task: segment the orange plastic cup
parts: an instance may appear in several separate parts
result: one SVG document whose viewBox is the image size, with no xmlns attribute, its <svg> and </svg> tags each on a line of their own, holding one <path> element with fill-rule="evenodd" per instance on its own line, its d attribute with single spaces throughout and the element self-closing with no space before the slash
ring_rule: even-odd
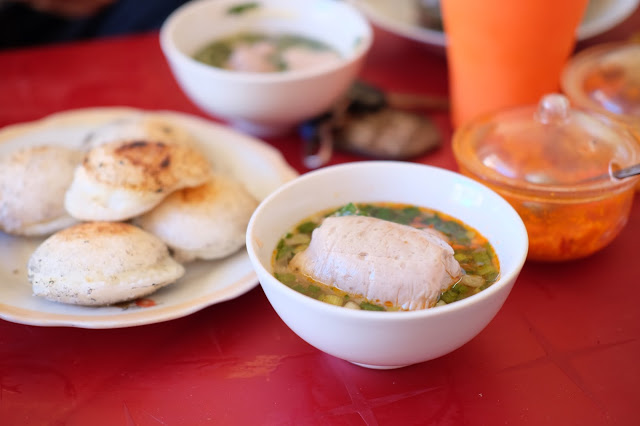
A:
<svg viewBox="0 0 640 426">
<path fill-rule="evenodd" d="M 576 32 L 589 0 L 441 0 L 441 6 L 444 26 L 447 38 L 447 54 L 453 126 L 456 127 L 481 114 L 520 105 L 535 104 L 545 94 L 559 91 L 561 73 L 576 43 Z"/>
</svg>

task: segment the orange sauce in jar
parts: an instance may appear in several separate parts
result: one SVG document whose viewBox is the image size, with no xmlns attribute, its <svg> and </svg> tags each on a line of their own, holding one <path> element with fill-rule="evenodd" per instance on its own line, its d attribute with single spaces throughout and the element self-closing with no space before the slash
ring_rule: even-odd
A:
<svg viewBox="0 0 640 426">
<path fill-rule="evenodd" d="M 605 193 L 587 198 L 571 198 L 562 196 L 543 198 L 490 184 L 461 167 L 460 172 L 484 183 L 504 197 L 514 208 L 520 216 L 527 230 L 529 238 L 529 246 L 528 259 L 540 261 L 566 261 L 588 256 L 605 247 L 619 234 L 627 222 L 633 200 L 634 190 L 628 188 L 610 193 Z"/>
<path fill-rule="evenodd" d="M 520 215 L 529 235 L 529 259 L 545 261 L 563 261 L 585 257 L 594 253 L 609 244 L 619 233 L 626 224 L 633 199 L 633 191 L 626 190 L 611 195 L 585 200 L 546 200 L 538 201 L 534 199 L 510 195 L 505 197 Z"/>
</svg>

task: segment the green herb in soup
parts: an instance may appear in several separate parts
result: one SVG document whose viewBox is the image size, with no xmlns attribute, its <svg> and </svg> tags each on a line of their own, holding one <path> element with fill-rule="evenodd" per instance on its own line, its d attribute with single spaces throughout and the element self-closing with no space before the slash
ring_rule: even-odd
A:
<svg viewBox="0 0 640 426">
<path fill-rule="evenodd" d="M 355 309 L 383 311 L 403 310 L 405 308 L 384 300 L 368 300 L 360 294 L 350 294 L 329 283 L 321 283 L 298 271 L 290 264 L 295 255 L 307 249 L 311 241 L 313 231 L 321 225 L 327 217 L 366 216 L 413 227 L 419 229 L 431 228 L 442 233 L 453 250 L 453 258 L 458 262 L 462 272 L 461 277 L 440 293 L 435 306 L 447 304 L 469 297 L 487 288 L 497 280 L 499 275 L 499 263 L 496 255 L 488 240 L 471 227 L 452 217 L 434 210 L 411 205 L 392 203 L 350 203 L 339 208 L 321 212 L 302 221 L 281 238 L 273 254 L 272 263 L 274 276 L 284 284 L 305 295 L 335 305 Z"/>
<path fill-rule="evenodd" d="M 219 68 L 248 72 L 277 72 L 314 67 L 322 64 L 333 63 L 340 60 L 340 55 L 327 44 L 301 35 L 289 34 L 272 35 L 260 33 L 245 32 L 211 42 L 197 52 L 194 56 L 197 61 Z"/>
<path fill-rule="evenodd" d="M 233 6 L 228 9 L 227 12 L 230 15 L 239 15 L 244 13 L 250 10 L 257 9 L 260 5 L 256 2 L 247 2 L 249 3 L 244 3 Z"/>
</svg>

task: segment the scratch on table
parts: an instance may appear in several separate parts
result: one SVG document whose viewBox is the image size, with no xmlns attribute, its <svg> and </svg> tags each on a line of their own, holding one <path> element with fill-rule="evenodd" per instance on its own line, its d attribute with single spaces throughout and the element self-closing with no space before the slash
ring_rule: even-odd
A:
<svg viewBox="0 0 640 426">
<path fill-rule="evenodd" d="M 59 393 L 59 388 L 62 387 L 63 395 L 68 398 L 75 400 L 78 394 L 73 382 L 68 376 L 51 365 L 47 365 L 46 361 L 41 363 L 39 362 L 24 362 L 21 360 L 10 360 L 5 364 L 0 365 L 0 398 L 1 399 L 3 392 L 22 393 L 21 387 L 21 383 L 25 382 L 27 377 L 38 377 L 39 383 L 46 383 L 49 389 Z"/>
<path fill-rule="evenodd" d="M 123 402 L 124 415 L 125 419 L 125 424 L 128 426 L 136 426 L 139 424 L 134 419 L 131 410 L 128 406 L 126 402 Z M 163 425 L 167 424 L 166 422 L 154 415 L 143 409 L 141 414 L 143 414 L 150 418 L 158 424 Z"/>
<path fill-rule="evenodd" d="M 365 397 L 358 386 L 350 380 L 348 380 L 346 375 L 337 374 L 343 384 L 351 400 L 351 404 L 344 405 L 324 412 L 322 416 L 329 417 L 351 413 L 357 413 L 367 426 L 377 426 L 379 423 L 374 412 L 374 408 L 383 406 L 414 397 L 442 390 L 444 386 L 433 386 L 423 389 L 397 393 L 369 399 Z"/>
<path fill-rule="evenodd" d="M 230 366 L 226 375 L 227 378 L 250 378 L 260 376 L 267 376 L 279 366 L 284 356 L 278 355 L 257 355 L 254 359 L 243 362 L 239 362 L 232 366 Z"/>
</svg>

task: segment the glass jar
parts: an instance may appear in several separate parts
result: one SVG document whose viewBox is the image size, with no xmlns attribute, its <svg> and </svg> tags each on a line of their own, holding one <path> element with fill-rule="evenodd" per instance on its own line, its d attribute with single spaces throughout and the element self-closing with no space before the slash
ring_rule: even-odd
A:
<svg viewBox="0 0 640 426">
<path fill-rule="evenodd" d="M 612 116 L 630 127 L 640 142 L 640 42 L 624 42 L 600 44 L 584 50 L 576 55 L 569 61 L 562 74 L 561 85 L 563 91 L 574 105 Z"/>
<path fill-rule="evenodd" d="M 572 108 L 567 98 L 559 93 L 544 96 L 539 104 L 502 111 L 478 118 L 456 130 L 453 137 L 453 150 L 460 172 L 485 184 L 503 196 L 521 216 L 529 234 L 529 259 L 544 261 L 564 261 L 588 256 L 609 244 L 627 223 L 638 177 L 617 179 L 611 174 L 613 170 L 640 163 L 640 146 L 625 126 L 610 117 L 579 108 Z"/>
</svg>

